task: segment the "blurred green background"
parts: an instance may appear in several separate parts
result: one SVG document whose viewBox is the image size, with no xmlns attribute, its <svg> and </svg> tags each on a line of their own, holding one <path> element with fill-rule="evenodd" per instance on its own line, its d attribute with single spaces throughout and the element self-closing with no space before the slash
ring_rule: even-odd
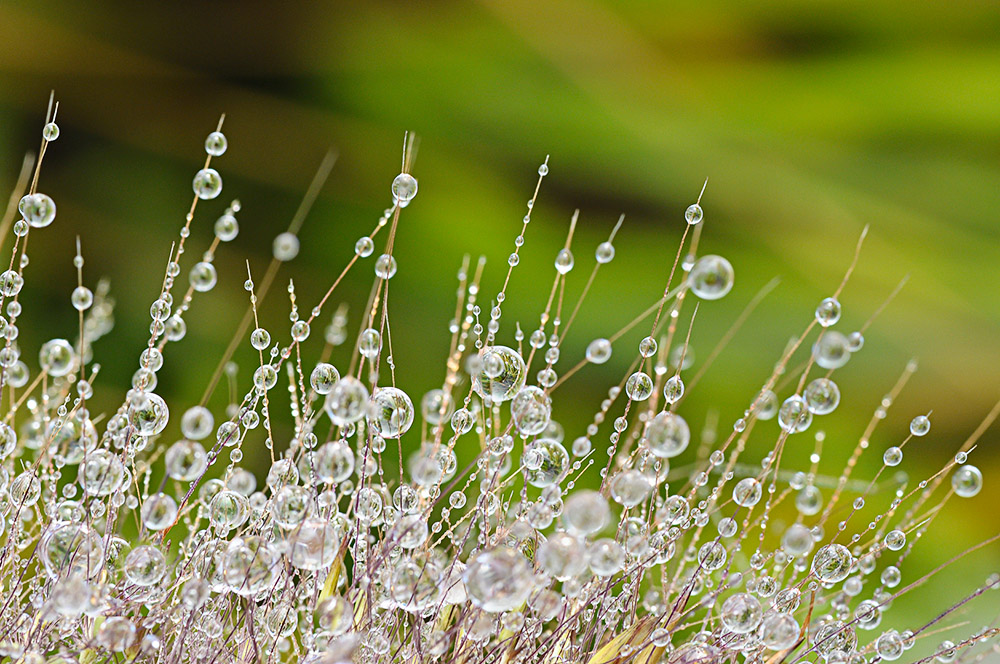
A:
<svg viewBox="0 0 1000 664">
<path fill-rule="evenodd" d="M 56 89 L 62 135 L 47 155 L 40 185 L 60 206 L 56 224 L 32 235 L 20 344 L 29 359 L 46 338 L 75 335 L 76 315 L 69 305 L 74 237 L 82 235 L 88 285 L 107 275 L 118 303 L 116 330 L 95 349 L 103 368 L 95 401 L 113 409 L 136 366 L 167 255 L 191 199 L 190 181 L 204 157 L 201 144 L 223 111 L 230 149 L 214 163 L 226 181 L 222 197 L 200 205 L 187 256 L 191 261 L 210 243 L 212 222 L 234 196 L 243 202 L 240 238 L 218 251 L 219 287 L 194 302 L 186 340 L 169 346 L 159 390 L 173 404 L 195 403 L 246 306 L 244 259 L 262 276 L 274 236 L 285 228 L 323 155 L 332 145 L 340 158 L 302 232 L 303 252 L 283 272 L 261 316 L 277 332 L 287 325 L 286 279 L 293 277 L 305 312 L 320 297 L 388 203 L 405 129 L 422 137 L 414 169 L 421 191 L 403 214 L 395 252 L 400 264 L 390 300 L 397 378 L 415 399 L 442 380 L 458 267 L 465 252 L 488 257 L 484 289 L 487 299 L 499 289 L 540 161 L 551 154 L 551 174 L 544 183 L 505 308 L 501 341 L 511 342 L 514 319 L 531 329 L 545 300 L 572 210 L 581 208 L 570 291 L 574 298 L 592 264 L 593 250 L 624 212 L 615 261 L 603 270 L 563 349 L 562 370 L 572 366 L 592 337 L 607 336 L 659 296 L 684 225 L 682 214 L 709 176 L 701 250 L 728 256 L 736 270 L 736 286 L 726 299 L 701 306 L 693 340 L 697 367 L 758 289 L 776 275 L 782 279 L 685 403 L 683 411 L 697 430 L 714 409 L 724 433 L 754 395 L 791 336 L 800 333 L 819 301 L 836 289 L 863 225 L 872 224 L 859 267 L 842 297 L 844 333 L 859 327 L 906 273 L 911 281 L 866 335 L 866 347 L 837 377 L 844 396 L 840 410 L 813 425 L 828 432 L 823 471 L 837 473 L 875 407 L 912 356 L 921 367 L 878 431 L 858 476 L 871 476 L 885 447 L 900 441 L 912 416 L 934 409 L 932 433 L 909 446 L 902 468 L 917 478 L 940 468 L 1000 396 L 1000 4 L 988 1 L 839 0 L 751 3 L 729 1 L 483 0 L 476 2 L 249 3 L 245 2 L 101 3 L 6 1 L 0 8 L 0 184 L 13 187 L 24 150 L 36 150 L 49 90 Z M 915 557 L 918 566 L 997 531 L 1000 517 L 986 507 L 1000 499 L 996 432 L 989 431 L 972 457 L 988 480 L 977 501 L 952 506 Z M 621 378 L 641 328 L 622 340 L 611 364 L 587 368 L 557 393 L 555 413 L 571 441 L 590 420 L 608 386 Z M 369 258 L 333 298 L 362 309 L 372 276 Z M 996 547 L 971 559 L 959 588 L 970 588 L 1000 561 Z M 757 436 L 747 461 L 763 457 L 777 428 L 773 422 Z M 804 464 L 813 443 L 809 434 L 789 447 L 790 464 Z M 252 353 L 242 344 L 242 387 L 248 385 Z M 279 449 L 290 430 L 279 426 Z M 211 402 L 225 405 L 224 389 Z"/>
</svg>

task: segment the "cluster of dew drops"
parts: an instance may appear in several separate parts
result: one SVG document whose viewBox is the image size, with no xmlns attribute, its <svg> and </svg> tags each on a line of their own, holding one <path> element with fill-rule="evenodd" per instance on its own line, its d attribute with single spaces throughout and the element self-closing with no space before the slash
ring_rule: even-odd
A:
<svg viewBox="0 0 1000 664">
<path fill-rule="evenodd" d="M 618 332 L 592 341 L 570 362 L 560 361 L 573 314 L 551 299 L 530 334 L 515 324 L 510 345 L 500 344 L 502 311 L 535 206 L 532 196 L 500 289 L 488 308 L 480 303 L 484 261 L 463 263 L 443 384 L 415 401 L 399 386 L 390 343 L 407 344 L 405 330 L 389 331 L 389 283 L 399 269 L 390 244 L 374 260 L 375 283 L 356 338 L 351 343 L 345 307 L 337 308 L 315 349 L 306 343 L 327 299 L 302 316 L 292 283 L 290 328 L 273 334 L 256 317 L 262 288 L 249 274 L 245 283 L 255 323 L 247 336 L 259 359 L 249 388 L 218 414 L 201 404 L 169 404 L 155 392 L 169 343 L 182 342 L 194 296 L 216 287 L 215 250 L 238 235 L 240 204 L 234 200 L 215 223 L 212 243 L 179 283 L 186 246 L 197 238 L 196 205 L 219 197 L 223 178 L 209 163 L 228 149 L 221 127 L 206 139 L 207 160 L 192 182 L 195 198 L 150 309 L 150 339 L 119 409 L 96 415 L 86 409 L 98 371 L 92 346 L 113 327 L 113 303 L 107 283 L 88 289 L 78 247 L 72 305 L 80 314 L 79 337 L 42 343 L 36 379 L 20 356 L 17 327 L 29 232 L 54 222 L 55 202 L 33 188 L 19 201 L 11 268 L 0 274 L 0 364 L 5 395 L 0 433 L 0 655 L 19 662 L 505 662 L 816 662 L 858 664 L 903 658 L 928 628 L 880 628 L 884 615 L 906 587 L 902 564 L 952 496 L 975 497 L 984 482 L 965 445 L 942 469 L 913 487 L 899 471 L 904 447 L 930 432 L 928 415 L 914 417 L 907 434 L 887 433 L 881 468 L 871 482 L 850 477 L 906 380 L 882 399 L 846 465 L 820 474 L 824 433 L 801 436 L 841 403 L 832 375 L 863 349 L 863 332 L 841 333 L 838 297 L 822 299 L 799 342 L 790 346 L 722 441 L 711 424 L 694 436 L 683 406 L 688 378 L 698 365 L 680 324 L 684 303 L 720 300 L 734 288 L 734 267 L 722 256 L 684 254 L 677 281 L 637 323 L 651 328 L 631 353 Z M 553 417 L 553 398 L 564 377 L 610 362 L 614 349 L 632 363 L 595 410 L 568 402 L 575 421 L 586 408 L 593 421 L 571 441 Z M 392 183 L 392 205 L 356 244 L 345 270 L 368 258 L 417 193 L 417 180 L 405 169 Z M 946 663 L 996 645 L 997 624 L 932 644 L 932 657 Z M 269 402 L 287 387 L 293 439 L 274 440 Z M 553 291 L 565 289 L 576 265 L 569 238 L 556 255 Z M 287 263 L 300 252 L 294 226 L 273 240 L 273 261 Z M 788 471 L 780 462 L 787 445 L 814 448 L 809 469 Z M 245 450 L 271 455 L 264 482 L 241 465 Z M 612 235 L 597 246 L 590 279 L 615 259 Z M 996 574 L 951 605 L 934 605 L 944 614 L 1000 584 Z M 685 236 L 702 234 L 703 209 L 696 203 L 685 210 Z M 238 396 L 236 365 L 223 359 L 221 374 Z M 793 351 L 805 341 L 805 369 L 787 371 Z M 43 150 L 60 135 L 53 118 L 43 129 Z M 601 303 L 604 318 L 615 318 L 614 303 Z"/>
</svg>

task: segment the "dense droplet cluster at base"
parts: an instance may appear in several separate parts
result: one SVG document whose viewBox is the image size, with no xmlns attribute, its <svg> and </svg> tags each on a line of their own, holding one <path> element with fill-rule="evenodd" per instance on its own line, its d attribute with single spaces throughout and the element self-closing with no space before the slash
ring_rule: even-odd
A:
<svg viewBox="0 0 1000 664">
<path fill-rule="evenodd" d="M 344 268 L 322 300 L 308 310 L 289 280 L 290 324 L 271 324 L 257 315 L 270 284 L 247 265 L 248 318 L 235 337 L 258 357 L 248 384 L 240 385 L 229 353 L 220 351 L 220 362 L 200 403 L 169 403 L 157 393 L 158 373 L 187 331 L 185 316 L 199 294 L 216 287 L 215 251 L 239 234 L 240 201 L 233 201 L 213 223 L 203 223 L 198 203 L 220 196 L 223 178 L 211 164 L 229 147 L 220 122 L 203 144 L 208 158 L 193 180 L 193 202 L 150 308 L 149 340 L 116 412 L 90 413 L 98 341 L 113 327 L 113 302 L 106 282 L 92 290 L 78 243 L 71 304 L 81 315 L 76 339 L 45 339 L 35 367 L 19 354 L 19 326 L 28 234 L 55 222 L 55 202 L 32 185 L 19 203 L 11 268 L 0 274 L 0 396 L 0 656 L 15 662 L 243 663 L 250 662 L 485 664 L 807 662 L 858 664 L 907 658 L 926 636 L 928 659 L 965 662 L 997 651 L 998 623 L 935 635 L 940 622 L 958 623 L 957 610 L 1000 587 L 998 574 L 935 602 L 926 622 L 900 629 L 881 626 L 892 605 L 918 595 L 925 576 L 909 573 L 909 553 L 955 498 L 971 498 L 982 490 L 984 475 L 968 461 L 979 440 L 974 433 L 937 473 L 913 482 L 897 470 L 910 446 L 933 446 L 929 415 L 917 414 L 907 430 L 885 419 L 916 367 L 908 364 L 858 431 L 851 456 L 825 442 L 821 424 L 841 403 L 836 371 L 854 369 L 868 325 L 840 332 L 838 323 L 864 319 L 839 303 L 848 278 L 808 316 L 767 377 L 724 376 L 728 390 L 743 391 L 747 405 L 725 432 L 685 402 L 725 344 L 695 360 L 692 333 L 696 310 L 732 293 L 736 271 L 726 258 L 697 252 L 707 222 L 700 197 L 676 219 L 681 243 L 665 270 L 663 294 L 644 312 L 618 312 L 614 303 L 600 303 L 608 336 L 585 342 L 568 335 L 577 314 L 588 316 L 587 289 L 616 254 L 613 242 L 623 217 L 588 262 L 573 255 L 572 226 L 564 247 L 554 249 L 552 295 L 530 331 L 503 315 L 540 188 L 550 169 L 546 158 L 509 258 L 495 278 L 504 284 L 487 302 L 485 262 L 463 262 L 455 318 L 441 328 L 450 341 L 441 385 L 421 395 L 407 393 L 408 369 L 394 362 L 391 346 L 408 343 L 405 330 L 391 328 L 389 282 L 407 274 L 392 252 L 403 209 L 418 199 L 410 142 L 405 142 L 403 171 L 391 180 L 392 203 L 367 235 L 343 248 Z M 560 401 L 562 383 L 614 358 L 626 358 L 619 381 L 594 405 Z M 351 337 L 345 308 L 329 301 L 350 269 L 372 270 L 374 289 Z M 270 273 L 299 254 L 298 221 L 275 236 Z M 264 449 L 272 463 L 263 479 L 246 470 L 243 454 Z M 237 397 L 221 412 L 205 407 L 223 377 Z M 813 450 L 809 468 L 789 468 L 782 454 L 793 446 Z M 874 478 L 853 477 L 865 451 L 883 460 Z M 183 260 L 208 225 L 215 235 L 199 260 Z M 291 440 L 275 440 L 270 423 L 282 416 L 295 427 Z M 52 110 L 43 128 L 43 155 L 60 133 Z M 271 409 L 281 391 L 289 392 L 290 413 Z M 940 556 L 958 562 L 977 549 Z M 561 413 L 575 424 L 565 428 L 553 418 Z M 742 310 L 749 316 L 767 288 Z"/>
</svg>

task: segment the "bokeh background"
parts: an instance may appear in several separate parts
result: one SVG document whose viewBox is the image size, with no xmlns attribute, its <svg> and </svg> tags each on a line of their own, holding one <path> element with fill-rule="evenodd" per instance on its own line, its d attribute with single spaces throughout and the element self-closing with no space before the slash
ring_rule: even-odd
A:
<svg viewBox="0 0 1000 664">
<path fill-rule="evenodd" d="M 860 326 L 906 273 L 910 282 L 866 335 L 866 347 L 837 377 L 844 396 L 840 410 L 813 425 L 828 434 L 822 471 L 836 475 L 879 401 L 911 357 L 921 366 L 878 430 L 858 475 L 867 478 L 880 464 L 881 449 L 900 441 L 912 416 L 934 409 L 932 433 L 909 446 L 902 468 L 916 479 L 941 467 L 1000 397 L 1000 4 L 980 1 L 838 0 L 791 2 L 600 0 L 312 3 L 192 2 L 144 3 L 6 2 L 0 4 L 0 185 L 13 188 L 24 151 L 36 149 L 50 89 L 56 90 L 62 135 L 48 152 L 40 185 L 60 206 L 56 224 L 32 236 L 19 344 L 30 359 L 47 338 L 75 335 L 76 315 L 69 304 L 75 236 L 82 236 L 88 285 L 107 275 L 117 302 L 117 327 L 95 349 L 102 368 L 92 411 L 114 409 L 137 364 L 167 253 L 190 202 L 190 180 L 204 158 L 202 142 L 223 111 L 230 150 L 215 162 L 226 183 L 221 198 L 200 205 L 187 257 L 192 260 L 210 243 L 212 222 L 233 197 L 242 201 L 240 238 L 218 251 L 220 285 L 194 302 L 186 340 L 169 346 L 158 389 L 172 404 L 196 403 L 246 306 L 244 259 L 263 275 L 273 237 L 285 228 L 324 154 L 332 147 L 340 157 L 302 231 L 301 256 L 284 268 L 261 317 L 276 332 L 287 326 L 286 280 L 293 277 L 304 311 L 317 301 L 387 205 L 405 129 L 422 138 L 414 169 L 421 191 L 404 213 L 395 249 L 400 266 L 390 301 L 397 378 L 415 398 L 441 382 L 458 267 L 465 252 L 488 257 L 484 294 L 497 292 L 541 160 L 551 154 L 551 173 L 544 183 L 505 308 L 502 340 L 511 341 L 514 319 L 534 327 L 574 208 L 582 210 L 573 246 L 579 264 L 569 291 L 575 296 L 590 268 L 593 250 L 624 212 L 615 261 L 603 270 L 564 347 L 563 370 L 576 361 L 591 338 L 609 335 L 659 296 L 683 228 L 683 212 L 708 176 L 702 251 L 726 255 L 736 268 L 736 286 L 727 298 L 701 307 L 693 339 L 697 367 L 757 290 L 776 275 L 782 279 L 687 400 L 684 413 L 697 430 L 715 412 L 724 432 L 740 414 L 786 345 L 839 282 L 864 224 L 872 226 L 858 269 L 842 297 L 844 333 Z M 994 428 L 971 457 L 986 475 L 986 489 L 974 502 L 952 503 L 914 555 L 915 571 L 997 531 L 1000 463 Z M 561 390 L 555 413 L 571 440 L 587 424 L 606 390 L 624 371 L 642 328 L 624 338 L 610 364 L 584 370 Z M 956 598 L 1000 564 L 995 546 L 935 580 L 930 592 Z M 367 296 L 372 265 L 364 262 L 333 299 L 359 312 Z M 942 603 L 905 602 L 886 620 L 928 619 Z M 773 422 L 756 437 L 748 461 L 760 459 L 778 429 Z M 813 439 L 808 434 L 790 444 L 790 463 L 805 464 Z M 245 388 L 253 356 L 245 343 L 237 355 Z M 256 438 L 247 447 L 260 473 L 268 463 Z M 994 595 L 974 605 L 986 616 L 1000 604 Z M 286 423 L 278 426 L 279 449 L 290 434 Z M 220 389 L 210 403 L 221 410 L 227 397 Z"/>
</svg>

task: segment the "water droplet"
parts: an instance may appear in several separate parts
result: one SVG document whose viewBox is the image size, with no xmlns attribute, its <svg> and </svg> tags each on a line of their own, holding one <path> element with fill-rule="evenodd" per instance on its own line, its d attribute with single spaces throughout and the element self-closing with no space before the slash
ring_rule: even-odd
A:
<svg viewBox="0 0 1000 664">
<path fill-rule="evenodd" d="M 691 291 L 698 297 L 705 300 L 715 300 L 723 297 L 730 292 L 734 283 L 734 272 L 731 264 L 725 258 L 715 255 L 706 255 L 696 261 L 688 276 L 688 281 Z"/>
<path fill-rule="evenodd" d="M 685 221 L 691 225 L 696 225 L 703 219 L 703 211 L 699 204 L 696 203 L 689 206 L 685 211 Z"/>
<path fill-rule="evenodd" d="M 970 465 L 964 465 L 957 468 L 952 476 L 952 486 L 956 494 L 962 497 L 967 498 L 975 496 L 981 491 L 983 483 L 983 477 L 981 472 L 977 467 Z"/>
<path fill-rule="evenodd" d="M 823 327 L 829 327 L 837 323 L 841 316 L 841 305 L 837 299 L 829 297 L 821 301 L 815 312 L 815 317 L 818 324 Z"/>
<path fill-rule="evenodd" d="M 929 418 L 923 415 L 913 418 L 910 424 L 910 430 L 913 435 L 918 437 L 925 436 L 930 430 L 931 424 Z"/>
<path fill-rule="evenodd" d="M 205 149 L 206 153 L 212 156 L 221 156 L 226 152 L 228 145 L 227 139 L 223 133 L 218 131 L 212 131 L 207 137 L 205 143 Z"/>
<path fill-rule="evenodd" d="M 214 199 L 221 193 L 223 185 L 221 175 L 214 169 L 208 168 L 198 171 L 193 180 L 193 188 L 194 192 L 199 199 L 206 200 Z"/>
<path fill-rule="evenodd" d="M 393 198 L 402 205 L 408 204 L 414 198 L 417 193 L 418 187 L 418 182 L 413 176 L 407 173 L 401 173 L 394 178 L 391 187 Z"/>
</svg>

